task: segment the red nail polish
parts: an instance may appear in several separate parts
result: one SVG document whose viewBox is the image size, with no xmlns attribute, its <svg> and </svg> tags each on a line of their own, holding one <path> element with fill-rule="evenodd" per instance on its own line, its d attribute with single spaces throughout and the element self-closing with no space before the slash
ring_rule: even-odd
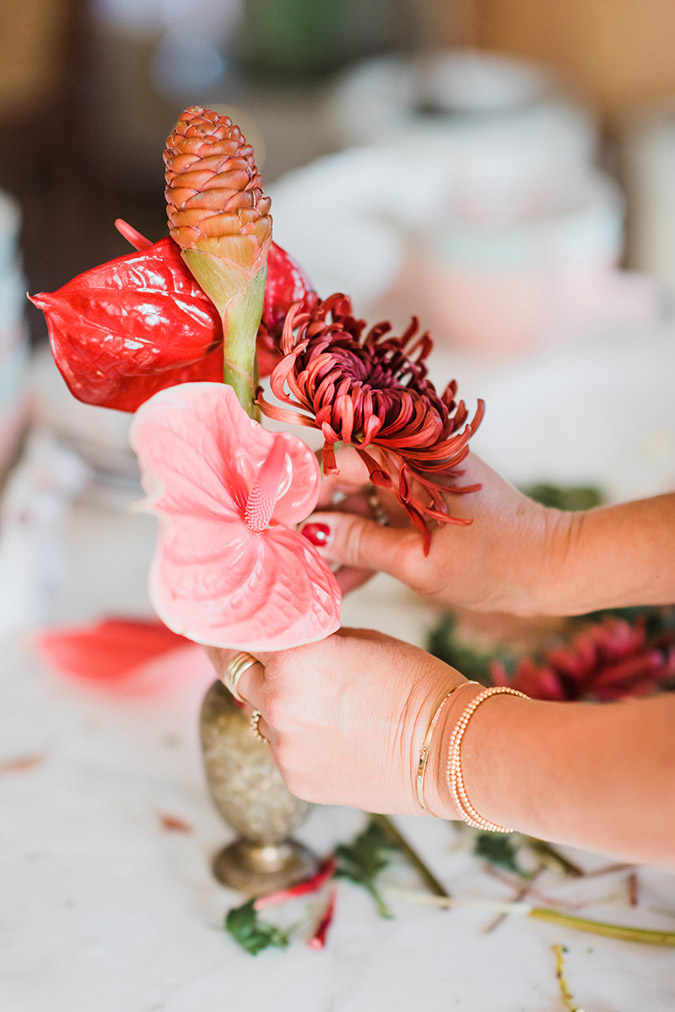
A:
<svg viewBox="0 0 675 1012">
<path fill-rule="evenodd" d="M 304 525 L 301 529 L 301 533 L 316 547 L 326 547 L 330 542 L 331 534 L 331 530 L 329 526 L 323 523 L 311 522 Z"/>
</svg>

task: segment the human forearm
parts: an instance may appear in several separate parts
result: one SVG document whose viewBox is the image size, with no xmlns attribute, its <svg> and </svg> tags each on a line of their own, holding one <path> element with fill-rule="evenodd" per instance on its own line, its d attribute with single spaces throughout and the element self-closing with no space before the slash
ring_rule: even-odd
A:
<svg viewBox="0 0 675 1012">
<path fill-rule="evenodd" d="M 587 848 L 625 859 L 675 866 L 675 698 L 666 695 L 647 700 L 605 704 L 550 703 L 504 696 L 491 699 L 478 708 L 470 722 L 462 748 L 462 762 L 466 789 L 475 808 L 486 818 L 541 838 Z M 437 789 L 436 804 L 444 803 L 446 817 L 457 817 L 445 782 L 444 753 L 442 746 L 436 756 Z M 453 712 L 441 734 L 445 746 L 458 712 Z"/>
<path fill-rule="evenodd" d="M 672 603 L 675 599 L 675 495 L 671 494 L 561 517 L 552 515 L 553 534 L 549 539 L 543 585 L 538 591 L 543 611 L 549 614 L 579 614 L 606 607 Z"/>
</svg>

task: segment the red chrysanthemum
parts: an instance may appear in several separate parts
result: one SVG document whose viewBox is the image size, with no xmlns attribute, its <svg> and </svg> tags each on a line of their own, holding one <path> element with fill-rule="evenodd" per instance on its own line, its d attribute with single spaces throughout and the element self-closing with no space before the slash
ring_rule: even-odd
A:
<svg viewBox="0 0 675 1012">
<path fill-rule="evenodd" d="M 449 516 L 444 494 L 474 492 L 479 486 L 458 487 L 453 481 L 463 472 L 456 470 L 468 453 L 468 441 L 483 417 L 484 405 L 481 400 L 470 423 L 464 402 L 455 400 L 457 386 L 454 380 L 440 396 L 427 376 L 426 359 L 433 345 L 428 333 L 419 334 L 416 318 L 399 338 L 391 335 L 391 324 L 382 321 L 366 332 L 366 322 L 354 318 L 350 300 L 339 293 L 303 312 L 297 305 L 288 312 L 281 341 L 284 356 L 271 375 L 271 389 L 279 401 L 297 410 L 292 411 L 266 401 L 260 392 L 257 399 L 266 416 L 319 428 L 324 436 L 323 463 L 325 473 L 337 472 L 334 448 L 337 441 L 353 445 L 367 466 L 372 484 L 392 490 L 414 524 L 424 533 L 424 548 L 428 551 L 430 536 L 428 520 L 465 524 L 471 520 Z"/>
<path fill-rule="evenodd" d="M 533 698 L 562 701 L 589 700 L 608 701 L 633 696 L 643 696 L 651 694 L 675 678 L 675 635 L 672 631 L 649 643 L 644 622 L 641 618 L 634 624 L 615 618 L 608 618 L 581 631 L 570 644 L 549 649 L 540 663 L 528 657 L 521 659 L 510 676 L 500 662 L 493 661 L 489 667 L 494 684 L 512 686 Z"/>
</svg>

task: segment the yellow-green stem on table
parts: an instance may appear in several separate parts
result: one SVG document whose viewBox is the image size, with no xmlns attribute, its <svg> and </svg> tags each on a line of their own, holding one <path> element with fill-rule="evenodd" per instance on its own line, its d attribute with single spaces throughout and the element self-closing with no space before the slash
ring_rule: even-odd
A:
<svg viewBox="0 0 675 1012">
<path fill-rule="evenodd" d="M 625 941 L 671 947 L 675 947 L 675 931 L 655 929 L 646 929 L 625 925 L 598 921 L 580 917 L 555 908 L 535 907 L 523 902 L 505 902 L 486 899 L 452 899 L 390 886 L 388 892 L 392 895 L 408 901 L 436 906 L 463 907 L 491 910 L 508 914 L 519 914 L 575 930 Z"/>
</svg>

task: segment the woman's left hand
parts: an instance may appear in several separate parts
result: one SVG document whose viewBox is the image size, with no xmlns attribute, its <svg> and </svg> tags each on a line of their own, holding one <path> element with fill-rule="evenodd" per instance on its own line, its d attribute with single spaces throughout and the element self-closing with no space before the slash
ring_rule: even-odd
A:
<svg viewBox="0 0 675 1012">
<path fill-rule="evenodd" d="M 418 755 L 430 722 L 441 700 L 452 688 L 466 681 L 460 673 L 417 647 L 369 630 L 342 629 L 323 641 L 277 653 L 255 654 L 260 663 L 250 666 L 239 678 L 236 691 L 246 703 L 249 714 L 256 708 L 262 714 L 258 729 L 267 739 L 288 788 L 301 799 L 327 804 L 340 804 L 382 813 L 423 814 L 417 798 L 416 779 Z M 450 819 L 455 813 L 442 776 L 441 742 L 448 739 L 441 726 L 451 719 L 453 696 L 445 707 L 434 737 L 437 754 L 430 756 L 425 791 L 427 806 L 434 813 Z M 231 651 L 208 649 L 217 672 L 222 674 L 231 655 Z"/>
</svg>

